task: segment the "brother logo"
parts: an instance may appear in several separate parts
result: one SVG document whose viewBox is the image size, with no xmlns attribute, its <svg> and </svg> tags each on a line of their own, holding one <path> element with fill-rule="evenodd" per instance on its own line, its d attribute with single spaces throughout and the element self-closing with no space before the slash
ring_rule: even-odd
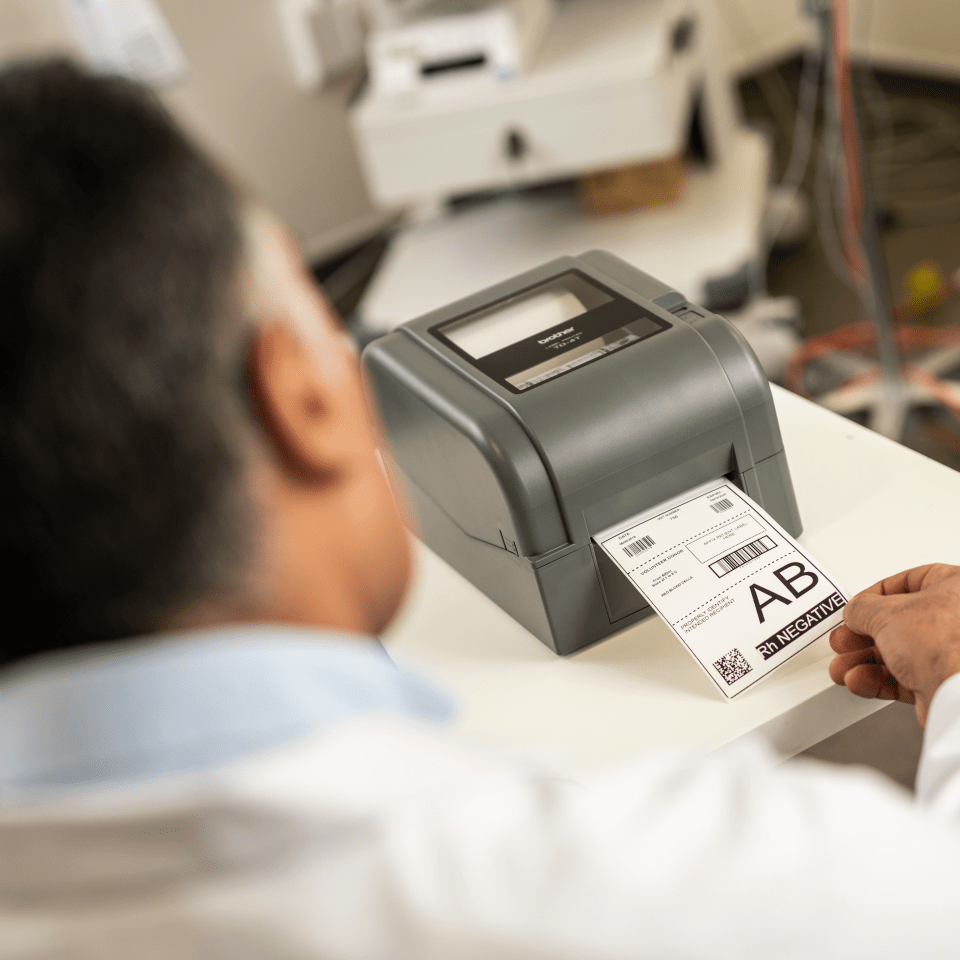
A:
<svg viewBox="0 0 960 960">
<path fill-rule="evenodd" d="M 559 331 L 545 338 L 538 341 L 538 343 L 542 345 L 567 335 L 573 333 L 575 328 L 571 327 L 561 331 Z"/>
</svg>

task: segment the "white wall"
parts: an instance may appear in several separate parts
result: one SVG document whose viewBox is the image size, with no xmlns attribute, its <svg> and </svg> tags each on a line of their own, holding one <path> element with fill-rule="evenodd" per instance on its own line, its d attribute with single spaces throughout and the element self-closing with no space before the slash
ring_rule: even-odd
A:
<svg viewBox="0 0 960 960">
<path fill-rule="evenodd" d="M 69 47 L 66 26 L 55 0 L 0 0 L 0 62 L 10 57 L 46 52 L 51 49 L 63 49 Z"/>
<path fill-rule="evenodd" d="M 188 78 L 162 92 L 169 107 L 209 150 L 283 216 L 313 255 L 330 252 L 382 221 L 368 201 L 347 130 L 345 104 L 349 89 L 346 85 L 316 93 L 304 93 L 295 86 L 271 0 L 159 0 L 191 65 Z M 20 55 L 73 50 L 73 42 L 57 0 L 0 0 L 0 60 Z"/>
<path fill-rule="evenodd" d="M 960 8 L 956 0 L 858 0 L 851 14 L 851 33 L 855 51 L 876 62 L 914 72 L 936 72 L 953 79 L 960 79 Z"/>
<path fill-rule="evenodd" d="M 851 45 L 854 53 L 878 65 L 914 72 L 939 74 L 952 79 L 960 78 L 960 9 L 957 0 L 850 0 Z M 811 34 L 808 22 L 799 12 L 803 0 L 714 0 L 718 10 L 721 36 L 729 65 L 735 73 L 740 74 L 799 50 Z"/>
</svg>

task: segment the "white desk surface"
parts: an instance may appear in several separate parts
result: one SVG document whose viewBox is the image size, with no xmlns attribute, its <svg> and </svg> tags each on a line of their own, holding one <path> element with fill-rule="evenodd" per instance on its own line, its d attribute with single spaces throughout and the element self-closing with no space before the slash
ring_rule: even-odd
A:
<svg viewBox="0 0 960 960">
<path fill-rule="evenodd" d="M 419 569 L 408 603 L 383 641 L 393 656 L 430 674 L 460 699 L 459 728 L 471 737 L 512 747 L 557 747 L 589 769 L 610 764 L 644 749 L 674 745 L 709 751 L 755 730 L 765 737 L 785 759 L 884 706 L 884 702 L 859 700 L 831 682 L 826 670 L 832 654 L 824 636 L 762 683 L 730 703 L 724 700 L 664 624 L 654 616 L 568 658 L 558 657 L 445 563 L 421 545 Z M 852 593 L 897 570 L 933 561 L 960 563 L 960 474 L 780 389 L 773 389 L 805 533 L 800 540 Z"/>
</svg>

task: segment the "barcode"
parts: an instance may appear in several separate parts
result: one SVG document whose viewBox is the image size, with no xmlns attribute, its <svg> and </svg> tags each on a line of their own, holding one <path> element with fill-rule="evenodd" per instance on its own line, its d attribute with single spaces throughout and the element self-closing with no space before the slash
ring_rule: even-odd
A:
<svg viewBox="0 0 960 960">
<path fill-rule="evenodd" d="M 732 685 L 750 672 L 752 672 L 752 668 L 738 648 L 734 648 L 713 664 L 721 676 L 728 685 Z"/>
<path fill-rule="evenodd" d="M 711 564 L 710 568 L 717 576 L 721 577 L 774 548 L 776 544 L 769 536 L 765 536 L 736 550 Z"/>
<path fill-rule="evenodd" d="M 633 542 L 623 546 L 624 552 L 629 556 L 636 556 L 654 546 L 655 543 L 651 536 L 644 536 Z"/>
<path fill-rule="evenodd" d="M 723 512 L 727 510 L 732 509 L 734 505 L 729 498 L 724 498 L 722 499 L 710 504 L 712 510 L 717 513 Z"/>
</svg>

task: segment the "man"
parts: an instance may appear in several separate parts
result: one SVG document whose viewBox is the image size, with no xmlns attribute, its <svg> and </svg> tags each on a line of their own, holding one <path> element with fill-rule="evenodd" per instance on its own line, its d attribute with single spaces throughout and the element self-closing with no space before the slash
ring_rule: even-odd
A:
<svg viewBox="0 0 960 960">
<path fill-rule="evenodd" d="M 852 602 L 836 638 L 835 678 L 861 694 L 915 701 L 928 736 L 916 805 L 873 775 L 799 766 L 776 769 L 753 747 L 702 760 L 673 753 L 649 755 L 587 782 L 537 757 L 506 756 L 460 740 L 442 724 L 451 709 L 442 693 L 391 663 L 373 638 L 398 610 L 409 574 L 409 546 L 378 458 L 355 359 L 281 229 L 235 191 L 180 133 L 151 97 L 133 86 L 56 63 L 13 68 L 0 76 L 0 476 L 6 628 L 0 654 L 0 958 L 130 958 L 831 957 L 953 956 L 954 910 L 960 887 L 960 571 L 935 567 L 895 577 Z"/>
</svg>

